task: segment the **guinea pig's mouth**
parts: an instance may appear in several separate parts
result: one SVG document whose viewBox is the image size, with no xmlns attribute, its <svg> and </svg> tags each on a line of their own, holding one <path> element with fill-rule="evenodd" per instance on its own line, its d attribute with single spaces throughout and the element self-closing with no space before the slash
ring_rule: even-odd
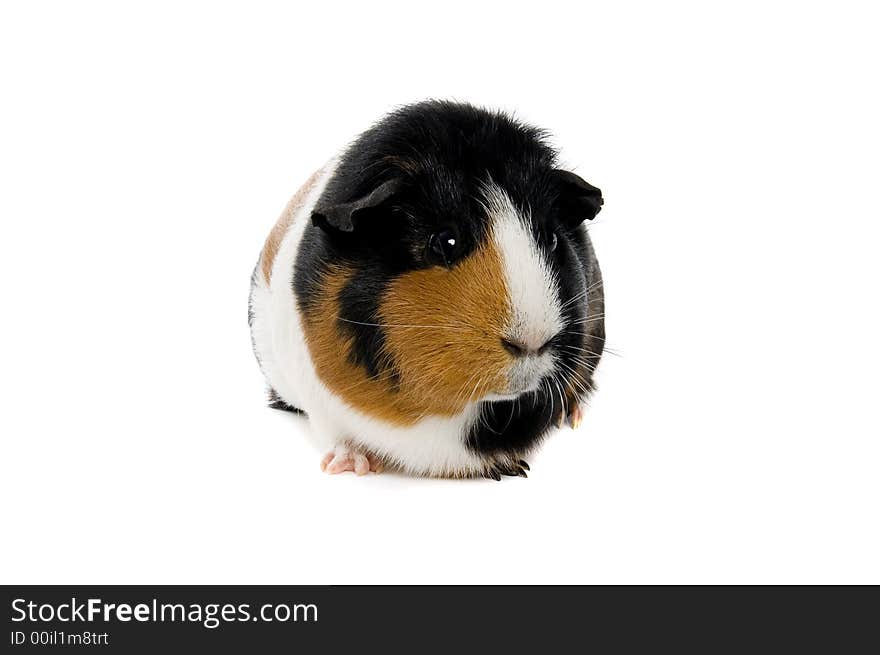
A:
<svg viewBox="0 0 880 655">
<path fill-rule="evenodd" d="M 507 374 L 507 386 L 503 389 L 498 389 L 486 395 L 483 400 L 492 401 L 508 401 L 515 400 L 525 395 L 533 393 L 539 390 L 543 381 L 553 372 L 554 364 L 554 357 L 548 353 L 538 357 L 530 358 L 526 361 L 519 361 L 510 368 Z"/>
<path fill-rule="evenodd" d="M 483 399 L 483 400 L 495 402 L 502 401 L 512 401 L 520 398 L 523 396 L 537 392 L 540 389 L 541 383 L 540 379 L 533 384 L 525 388 L 517 389 L 508 389 L 503 391 L 488 393 Z"/>
</svg>

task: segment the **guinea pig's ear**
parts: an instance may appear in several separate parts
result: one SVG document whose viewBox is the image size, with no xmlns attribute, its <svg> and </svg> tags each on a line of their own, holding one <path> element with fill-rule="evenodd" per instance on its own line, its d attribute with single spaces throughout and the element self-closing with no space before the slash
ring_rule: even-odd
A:
<svg viewBox="0 0 880 655">
<path fill-rule="evenodd" d="M 317 206 L 313 211 L 311 216 L 313 224 L 325 230 L 335 230 L 345 232 L 353 232 L 359 221 L 372 210 L 377 209 L 402 189 L 403 183 L 398 179 L 391 179 L 378 186 L 370 193 L 351 202 L 333 205 Z"/>
<path fill-rule="evenodd" d="M 603 202 L 601 191 L 588 183 L 576 174 L 556 168 L 553 172 L 558 188 L 558 205 L 562 222 L 569 227 L 575 227 L 585 220 L 592 220 L 601 209 Z"/>
</svg>

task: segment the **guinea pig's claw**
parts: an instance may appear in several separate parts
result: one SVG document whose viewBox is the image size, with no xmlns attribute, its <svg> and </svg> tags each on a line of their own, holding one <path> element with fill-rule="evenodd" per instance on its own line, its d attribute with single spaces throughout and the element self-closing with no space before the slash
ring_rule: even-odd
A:
<svg viewBox="0 0 880 655">
<path fill-rule="evenodd" d="M 583 410 L 580 405 L 574 405 L 570 410 L 568 414 L 568 420 L 569 426 L 573 429 L 577 429 L 581 425 L 583 418 Z"/>
<path fill-rule="evenodd" d="M 485 472 L 484 476 L 500 482 L 502 476 L 517 477 L 528 478 L 526 471 L 530 469 L 528 465 L 524 460 L 519 460 L 516 464 L 510 465 L 496 465 Z"/>
</svg>

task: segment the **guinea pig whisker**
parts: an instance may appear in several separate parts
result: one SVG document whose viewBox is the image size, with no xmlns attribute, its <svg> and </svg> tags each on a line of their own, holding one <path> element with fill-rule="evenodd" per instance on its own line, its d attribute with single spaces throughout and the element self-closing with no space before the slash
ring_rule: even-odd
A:
<svg viewBox="0 0 880 655">
<path fill-rule="evenodd" d="M 567 352 L 584 359 L 598 360 L 601 354 L 582 346 L 560 346 L 560 348 Z"/>
<path fill-rule="evenodd" d="M 594 389 L 590 383 L 586 382 L 577 372 L 573 372 L 571 381 L 574 386 L 585 395 L 589 395 Z"/>
<path fill-rule="evenodd" d="M 480 377 L 475 384 L 473 389 L 470 395 L 469 394 L 469 398 L 473 398 L 476 397 L 477 391 L 480 385 L 481 385 L 485 382 L 485 378 L 481 375 Z"/>
<path fill-rule="evenodd" d="M 553 382 L 559 395 L 560 401 L 560 412 L 564 415 L 566 411 L 565 395 L 559 380 L 554 377 Z"/>
<path fill-rule="evenodd" d="M 604 344 L 605 339 L 604 336 L 600 336 L 590 332 L 579 331 L 584 329 L 589 330 L 589 327 L 576 326 L 580 329 L 571 329 L 565 330 L 564 334 L 568 335 L 584 337 L 583 341 L 586 341 L 586 339 L 593 338 L 597 339 Z"/>
<path fill-rule="evenodd" d="M 592 373 L 595 367 L 588 362 L 576 355 L 571 355 L 576 364 L 585 368 Z M 579 376 L 583 381 L 583 378 L 578 370 L 570 365 L 568 362 L 558 361 L 559 366 L 570 372 Z"/>
<path fill-rule="evenodd" d="M 569 299 L 560 305 L 560 310 L 563 310 L 569 306 L 585 297 L 590 290 L 586 289 L 585 290 Z"/>
<path fill-rule="evenodd" d="M 581 371 L 576 371 L 575 374 L 578 380 L 579 380 L 583 387 L 586 387 L 586 390 L 595 391 L 595 386 L 593 383 L 592 378 L 587 379 Z M 589 367 L 585 367 L 592 373 L 594 369 Z"/>
<path fill-rule="evenodd" d="M 498 435 L 502 434 L 503 430 L 500 432 L 493 429 L 490 424 L 488 418 L 483 411 L 478 414 L 478 419 L 480 422 L 486 429 L 495 434 Z M 495 416 L 494 411 L 494 407 L 493 403 L 488 403 L 488 411 L 492 413 L 492 419 Z"/>
<path fill-rule="evenodd" d="M 358 325 L 374 327 L 389 328 L 412 328 L 464 330 L 469 328 L 449 325 L 395 324 L 381 323 L 376 323 L 357 321 L 339 317 L 339 320 L 345 322 Z"/>
<path fill-rule="evenodd" d="M 618 357 L 623 357 L 623 354 L 619 351 L 604 344 L 603 349 L 603 353 L 597 353 L 591 350 L 584 348 L 580 348 L 581 352 L 586 352 L 598 358 L 605 354 L 612 355 Z M 601 338 L 587 333 L 569 332 L 566 334 L 583 335 L 588 337 Z M 602 338 L 603 342 L 604 338 Z"/>
<path fill-rule="evenodd" d="M 465 389 L 469 386 L 470 382 L 474 377 L 478 373 L 474 372 L 471 376 L 460 385 L 457 392 L 455 393 L 454 398 L 455 403 L 458 404 L 464 400 L 464 395 Z"/>
<path fill-rule="evenodd" d="M 552 387 L 548 383 L 548 392 L 550 400 L 551 407 L 550 408 L 550 417 L 548 422 L 552 422 L 553 418 L 555 414 L 555 404 L 553 391 Z"/>
<path fill-rule="evenodd" d="M 564 310 L 574 304 L 584 299 L 586 296 L 597 288 L 598 288 L 596 282 L 586 288 L 581 292 L 570 298 L 560 305 L 560 310 Z M 601 285 L 601 281 L 597 284 Z"/>
<path fill-rule="evenodd" d="M 563 410 L 564 412 L 567 408 L 566 407 L 565 396 L 563 391 L 561 382 L 559 378 L 553 378 L 559 392 Z"/>
<path fill-rule="evenodd" d="M 588 374 L 591 374 L 595 372 L 595 365 L 583 360 L 575 360 L 575 362 L 578 366 L 579 369 L 585 369 Z"/>
<path fill-rule="evenodd" d="M 567 352 L 575 353 L 580 354 L 586 353 L 598 359 L 602 355 L 584 347 L 567 345 L 559 345 L 558 348 Z"/>
<path fill-rule="evenodd" d="M 506 432 L 513 420 L 514 416 L 518 409 L 519 397 L 514 400 L 513 408 L 512 406 L 509 417 L 507 422 L 505 426 L 502 430 L 502 433 Z"/>
<path fill-rule="evenodd" d="M 561 305 L 562 309 L 573 303 L 578 301 L 586 296 L 591 292 L 596 290 L 604 285 L 602 280 L 599 280 L 587 286 L 583 291 L 571 298 Z"/>
<path fill-rule="evenodd" d="M 558 348 L 563 351 L 578 354 L 587 354 L 591 355 L 595 358 L 600 357 L 600 353 L 594 351 L 583 346 L 565 345 L 559 345 Z"/>
<path fill-rule="evenodd" d="M 576 383 L 576 380 L 574 378 L 577 374 L 576 370 L 570 366 L 563 362 L 559 362 L 560 372 L 563 373 L 568 374 L 563 381 L 568 386 L 572 383 Z M 571 376 L 572 379 L 569 379 L 568 376 Z"/>
<path fill-rule="evenodd" d="M 581 356 L 575 355 L 571 355 L 571 359 L 577 364 L 588 370 L 591 373 L 595 372 L 596 362 L 596 358 L 592 358 L 593 360 L 592 362 L 585 358 Z"/>
<path fill-rule="evenodd" d="M 605 312 L 598 312 L 596 313 L 591 313 L 584 317 L 576 320 L 579 321 L 593 320 L 605 318 Z"/>
<path fill-rule="evenodd" d="M 591 314 L 584 318 L 575 320 L 570 323 L 573 325 L 577 325 L 590 323 L 599 321 L 605 318 L 604 312 L 599 314 Z"/>
<path fill-rule="evenodd" d="M 559 346 L 560 349 L 566 349 L 570 352 L 584 353 L 592 355 L 597 358 L 601 357 L 601 353 L 596 352 L 584 346 Z"/>
<path fill-rule="evenodd" d="M 590 393 L 591 389 L 586 386 L 586 381 L 582 378 L 578 372 L 564 365 L 563 366 L 568 374 L 569 373 L 571 377 L 565 383 L 569 383 L 582 393 L 586 395 Z"/>
<path fill-rule="evenodd" d="M 570 351 L 566 353 L 570 358 L 583 365 L 588 367 L 591 372 L 593 371 L 600 361 L 600 357 L 598 355 L 576 351 Z"/>
<path fill-rule="evenodd" d="M 464 394 L 470 386 L 470 382 L 476 377 L 480 375 L 481 373 L 480 369 L 476 369 L 461 387 L 459 391 L 456 395 L 456 403 L 461 402 L 468 399 Z M 479 385 L 479 379 L 478 382 Z"/>
</svg>

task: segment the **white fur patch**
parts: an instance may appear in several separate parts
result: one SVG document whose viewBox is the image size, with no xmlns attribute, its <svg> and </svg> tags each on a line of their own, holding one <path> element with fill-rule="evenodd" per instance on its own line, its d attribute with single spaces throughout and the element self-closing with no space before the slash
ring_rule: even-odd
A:
<svg viewBox="0 0 880 655">
<path fill-rule="evenodd" d="M 484 186 L 484 198 L 492 226 L 492 237 L 502 258 L 511 308 L 505 332 L 510 341 L 520 344 L 535 352 L 564 328 L 559 298 L 558 279 L 544 256 L 529 225 L 528 217 L 522 215 L 504 190 L 490 183 Z M 510 392 L 514 394 L 535 390 L 541 378 L 553 371 L 553 356 L 548 353 L 535 353 L 517 359 L 512 366 L 509 376 Z"/>
</svg>

